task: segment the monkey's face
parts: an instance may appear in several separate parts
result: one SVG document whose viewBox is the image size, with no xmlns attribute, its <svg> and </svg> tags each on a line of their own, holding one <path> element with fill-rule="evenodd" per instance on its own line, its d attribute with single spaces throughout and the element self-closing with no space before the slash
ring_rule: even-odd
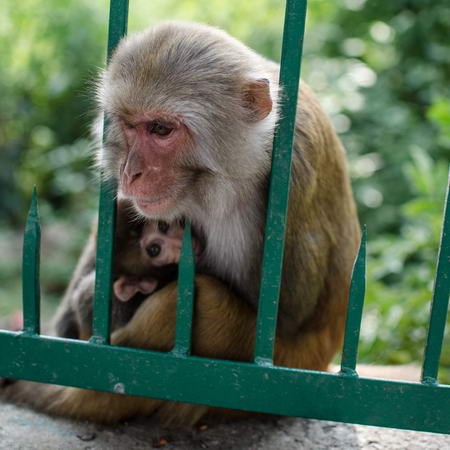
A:
<svg viewBox="0 0 450 450">
<path fill-rule="evenodd" d="M 272 97 L 277 88 L 268 80 L 275 75 L 262 70 L 260 57 L 240 43 L 218 30 L 196 24 L 168 23 L 128 38 L 121 42 L 104 75 L 99 91 L 100 102 L 108 120 L 109 126 L 101 159 L 105 174 L 119 179 L 119 195 L 131 200 L 138 212 L 151 219 L 162 219 L 170 222 L 181 216 L 191 218 L 222 205 L 223 214 L 243 190 L 241 183 L 254 183 L 267 175 L 270 167 L 270 145 L 276 120 Z"/>
<path fill-rule="evenodd" d="M 125 145 L 125 155 L 119 170 L 120 187 L 122 195 L 133 200 L 135 206 L 145 215 L 149 217 L 159 216 L 176 204 L 183 190 L 190 179 L 188 172 L 181 171 L 176 163 L 191 146 L 191 139 L 186 125 L 170 114 L 165 114 L 150 111 L 142 117 L 135 115 L 120 118 L 120 126 Z"/>
<path fill-rule="evenodd" d="M 179 223 L 175 222 L 171 224 L 163 221 L 148 221 L 144 226 L 140 243 L 143 251 L 150 260 L 152 265 L 158 267 L 174 264 L 178 264 L 180 257 L 183 233 L 183 229 Z"/>
<path fill-rule="evenodd" d="M 155 267 L 160 267 L 179 263 L 181 251 L 183 235 L 184 230 L 182 225 L 179 221 L 175 221 L 169 224 L 163 221 L 147 221 L 143 228 L 140 243 L 142 251 L 150 261 L 151 265 Z M 197 238 L 193 235 L 193 247 L 196 258 L 200 256 L 202 248 Z"/>
</svg>

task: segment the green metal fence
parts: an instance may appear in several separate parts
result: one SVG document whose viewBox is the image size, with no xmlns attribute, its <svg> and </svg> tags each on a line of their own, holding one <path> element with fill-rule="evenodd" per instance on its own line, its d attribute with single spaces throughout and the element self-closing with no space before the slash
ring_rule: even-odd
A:
<svg viewBox="0 0 450 450">
<path fill-rule="evenodd" d="M 109 346 L 111 282 L 115 208 L 115 186 L 103 181 L 100 193 L 99 226 L 93 336 L 89 342 L 50 337 L 40 335 L 39 261 L 40 231 L 36 192 L 34 192 L 25 232 L 23 258 L 23 298 L 24 326 L 21 332 L 0 331 L 0 376 L 142 396 L 269 413 L 443 433 L 450 433 L 450 386 L 439 384 L 437 378 L 450 292 L 450 201 L 447 193 L 442 234 L 421 380 L 406 382 L 370 379 L 358 376 L 356 366 L 359 334 L 364 300 L 366 263 L 366 234 L 364 230 L 352 277 L 340 373 L 335 374 L 273 366 L 273 351 L 283 255 L 285 224 L 288 198 L 291 157 L 306 9 L 306 0 L 287 0 L 280 81 L 286 93 L 282 104 L 281 121 L 275 135 L 260 298 L 254 359 L 253 364 L 190 356 L 194 291 L 193 282 L 195 273 L 189 224 L 185 230 L 178 288 L 176 342 L 172 351 L 165 353 Z M 126 31 L 128 10 L 128 0 L 111 0 L 108 51 L 109 56 Z"/>
</svg>

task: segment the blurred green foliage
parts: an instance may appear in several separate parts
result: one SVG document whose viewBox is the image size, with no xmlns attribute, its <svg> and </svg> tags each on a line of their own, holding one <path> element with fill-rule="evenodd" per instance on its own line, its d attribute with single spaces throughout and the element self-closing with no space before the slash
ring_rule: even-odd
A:
<svg viewBox="0 0 450 450">
<path fill-rule="evenodd" d="M 423 352 L 441 223 L 450 151 L 450 5 L 447 0 L 407 0 L 391 1 L 342 0 L 336 1 L 310 0 L 303 68 L 303 77 L 317 93 L 348 150 L 353 184 L 362 223 L 368 223 L 369 237 L 368 289 L 359 355 L 363 361 L 400 363 L 420 360 Z M 38 185 L 44 233 L 43 264 L 43 286 L 45 299 L 58 299 L 67 281 L 96 208 L 96 181 L 90 170 L 89 124 L 95 112 L 93 82 L 99 67 L 104 67 L 108 2 L 83 0 L 25 0 L 20 2 L 4 1 L 0 7 L 0 193 L 2 199 L 0 251 L 0 316 L 19 304 L 20 280 L 19 231 L 23 225 L 32 185 Z M 133 0 L 130 7 L 130 32 L 167 18 L 194 20 L 219 26 L 271 59 L 279 60 L 283 21 L 283 2 L 272 0 L 253 2 L 210 0 Z M 449 337 L 447 332 L 442 367 L 450 369 Z"/>
</svg>

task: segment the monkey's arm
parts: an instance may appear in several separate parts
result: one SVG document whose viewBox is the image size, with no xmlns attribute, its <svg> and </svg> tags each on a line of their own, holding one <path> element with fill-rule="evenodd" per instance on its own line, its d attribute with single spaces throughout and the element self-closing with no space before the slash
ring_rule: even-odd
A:
<svg viewBox="0 0 450 450">
<path fill-rule="evenodd" d="M 191 405 L 101 392 L 21 381 L 4 389 L 4 396 L 12 400 L 27 403 L 38 409 L 54 414 L 102 422 L 116 422 L 137 415 L 146 415 L 156 413 L 165 423 L 180 424 L 191 424 L 196 422 L 210 409 L 205 406 Z M 253 355 L 255 320 L 255 316 L 251 308 L 235 296 L 216 280 L 199 275 L 196 279 L 196 303 L 193 340 L 193 353 L 197 355 L 243 361 L 250 361 Z M 176 302 L 177 286 L 173 282 L 153 295 L 142 304 L 138 311 L 127 325 L 112 334 L 112 344 L 117 345 L 166 351 L 173 347 L 175 332 Z M 336 349 L 331 339 L 327 328 L 304 333 L 294 340 L 277 339 L 275 364 L 293 367 L 303 367 L 311 369 L 326 370 L 328 362 Z"/>
<path fill-rule="evenodd" d="M 329 119 L 322 109 L 310 88 L 302 82 L 299 96 L 300 100 L 297 113 L 292 163 L 292 179 L 290 192 L 279 316 L 280 331 L 289 335 L 295 334 L 304 327 L 312 327 L 316 326 L 314 316 L 321 318 L 318 309 L 323 311 L 322 316 L 330 318 L 329 327 L 337 332 L 337 327 L 343 327 L 339 317 L 345 313 L 351 272 L 359 241 L 360 230 L 351 190 L 345 156 L 345 151 Z M 338 314 L 337 320 L 327 314 L 328 308 Z"/>
</svg>

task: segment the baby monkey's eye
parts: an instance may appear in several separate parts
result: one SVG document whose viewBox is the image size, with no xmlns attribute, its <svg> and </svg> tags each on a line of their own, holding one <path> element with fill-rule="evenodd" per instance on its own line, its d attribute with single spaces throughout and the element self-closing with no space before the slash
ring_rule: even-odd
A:
<svg viewBox="0 0 450 450">
<path fill-rule="evenodd" d="M 159 221 L 158 224 L 158 229 L 161 233 L 166 234 L 169 228 L 169 224 L 167 222 L 163 221 Z"/>
<path fill-rule="evenodd" d="M 147 253 L 151 259 L 152 258 L 157 257 L 161 252 L 161 247 L 159 244 L 155 243 L 151 244 L 146 248 Z"/>
</svg>

